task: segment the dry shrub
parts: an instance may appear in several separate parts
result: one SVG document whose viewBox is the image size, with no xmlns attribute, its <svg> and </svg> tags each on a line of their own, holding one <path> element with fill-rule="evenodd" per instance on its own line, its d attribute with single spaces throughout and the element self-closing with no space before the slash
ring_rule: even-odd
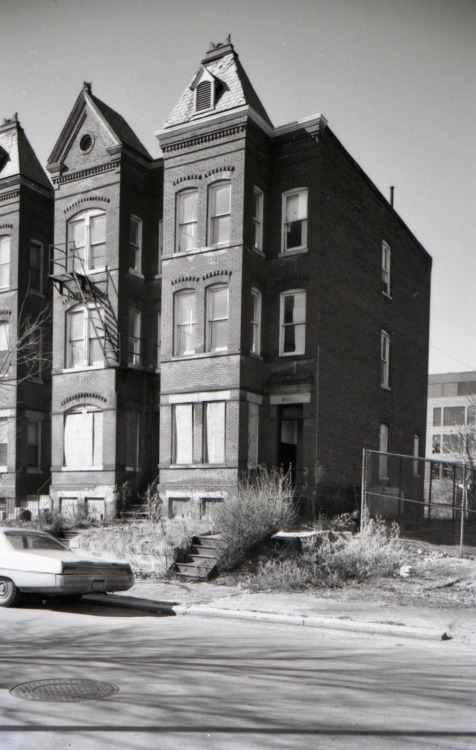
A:
<svg viewBox="0 0 476 750">
<path fill-rule="evenodd" d="M 376 578 L 392 576 L 406 560 L 406 552 L 400 541 L 398 524 L 392 524 L 389 528 L 382 520 L 366 519 L 362 530 L 347 540 L 340 539 L 333 541 L 328 537 L 314 539 L 303 544 L 302 551 L 280 559 L 262 561 L 258 567 L 254 582 L 257 588 L 264 589 L 289 590 L 316 587 L 320 588 L 341 586 L 350 579 L 361 581 Z"/>
<path fill-rule="evenodd" d="M 221 571 L 230 570 L 246 559 L 251 549 L 281 529 L 290 527 L 295 523 L 296 513 L 290 476 L 278 470 L 259 467 L 255 473 L 244 478 L 236 488 L 232 488 L 224 500 L 213 513 L 213 529 L 220 535 L 223 549 L 218 565 Z"/>
</svg>

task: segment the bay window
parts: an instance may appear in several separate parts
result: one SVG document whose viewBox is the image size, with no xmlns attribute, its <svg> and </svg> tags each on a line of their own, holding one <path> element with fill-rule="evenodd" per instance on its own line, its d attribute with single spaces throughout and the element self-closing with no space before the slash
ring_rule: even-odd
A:
<svg viewBox="0 0 476 750">
<path fill-rule="evenodd" d="M 176 235 L 175 252 L 186 252 L 197 248 L 198 207 L 198 189 L 190 189 L 178 193 L 176 203 Z"/>
<path fill-rule="evenodd" d="M 229 296 L 228 285 L 218 285 L 208 288 L 206 302 L 207 312 L 206 351 L 211 352 L 224 352 L 228 350 L 228 333 L 229 323 L 228 318 Z"/>
<path fill-rule="evenodd" d="M 283 240 L 282 251 L 286 252 L 307 247 L 308 189 L 297 189 L 283 194 L 283 204 L 282 208 L 283 216 Z"/>
<path fill-rule="evenodd" d="M 231 183 L 223 181 L 211 185 L 209 189 L 209 245 L 215 245 L 228 244 L 230 241 L 230 233 L 231 225 L 230 221 L 231 215 Z"/>
<path fill-rule="evenodd" d="M 185 356 L 195 354 L 196 297 L 194 290 L 185 290 L 176 293 L 174 296 L 174 356 Z"/>
</svg>

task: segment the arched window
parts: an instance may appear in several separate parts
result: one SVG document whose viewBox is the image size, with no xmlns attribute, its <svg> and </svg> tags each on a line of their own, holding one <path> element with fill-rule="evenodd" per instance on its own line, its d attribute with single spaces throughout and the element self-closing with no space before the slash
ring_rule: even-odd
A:
<svg viewBox="0 0 476 750">
<path fill-rule="evenodd" d="M 226 352 L 228 348 L 229 310 L 229 290 L 228 285 L 220 284 L 208 288 L 206 299 L 207 320 L 206 341 L 206 351 L 211 352 Z"/>
<path fill-rule="evenodd" d="M 209 186 L 209 245 L 218 245 L 229 244 L 230 240 L 230 236 L 231 224 L 230 220 L 231 216 L 231 183 L 228 181 L 219 181 Z"/>
<path fill-rule="evenodd" d="M 98 209 L 92 209 L 78 214 L 68 222 L 68 271 L 92 270 L 104 267 L 106 262 L 106 213 Z"/>
<path fill-rule="evenodd" d="M 188 289 L 177 292 L 174 296 L 174 356 L 187 356 L 195 353 L 195 337 L 196 315 L 196 295 L 194 290 Z"/>
<path fill-rule="evenodd" d="M 79 368 L 96 365 L 104 364 L 104 328 L 101 318 L 100 310 L 93 306 L 76 306 L 66 312 L 66 351 L 65 364 L 66 368 Z"/>
<path fill-rule="evenodd" d="M 177 195 L 176 202 L 176 233 L 175 252 L 187 252 L 197 247 L 198 204 L 198 190 L 194 188 L 179 192 Z"/>
<path fill-rule="evenodd" d="M 84 405 L 73 409 L 65 415 L 64 432 L 64 467 L 79 469 L 86 468 L 102 468 L 103 454 L 103 412 L 93 406 Z"/>
</svg>

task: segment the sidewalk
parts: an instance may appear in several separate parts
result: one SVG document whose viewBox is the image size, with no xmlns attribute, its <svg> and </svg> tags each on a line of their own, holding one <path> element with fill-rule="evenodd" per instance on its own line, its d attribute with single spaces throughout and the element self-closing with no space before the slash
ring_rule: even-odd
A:
<svg viewBox="0 0 476 750">
<path fill-rule="evenodd" d="M 451 609 L 389 605 L 376 605 L 363 598 L 361 602 L 351 601 L 347 602 L 321 597 L 316 593 L 255 593 L 241 587 L 218 584 L 214 582 L 182 583 L 175 581 L 137 581 L 129 591 L 121 594 L 87 596 L 89 600 L 99 600 L 105 605 L 131 607 L 140 610 L 166 615 L 235 618 L 327 629 L 435 640 L 444 640 L 448 637 L 466 645 L 476 644 L 476 618 L 472 609 Z"/>
</svg>

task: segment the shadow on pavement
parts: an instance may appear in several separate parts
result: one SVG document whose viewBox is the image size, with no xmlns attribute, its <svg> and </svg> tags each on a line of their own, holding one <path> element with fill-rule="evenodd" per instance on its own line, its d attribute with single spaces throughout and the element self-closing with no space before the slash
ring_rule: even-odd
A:
<svg viewBox="0 0 476 750">
<path fill-rule="evenodd" d="M 24 595 L 17 608 L 35 610 L 42 610 L 46 609 L 58 612 L 65 612 L 74 614 L 103 617 L 144 617 L 151 616 L 160 617 L 177 616 L 173 609 L 175 602 L 160 602 L 132 597 L 104 596 L 85 597 L 81 599 L 67 598 L 63 599 L 45 598 Z"/>
</svg>

